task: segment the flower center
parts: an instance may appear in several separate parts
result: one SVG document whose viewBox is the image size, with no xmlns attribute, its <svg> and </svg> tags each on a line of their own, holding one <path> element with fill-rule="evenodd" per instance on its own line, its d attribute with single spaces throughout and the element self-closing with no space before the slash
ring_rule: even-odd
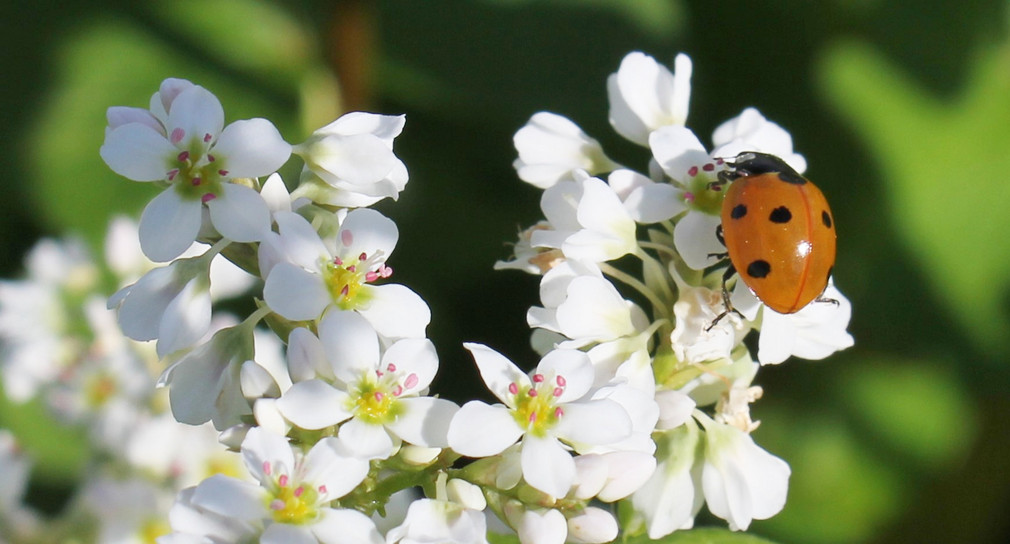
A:
<svg viewBox="0 0 1010 544">
<path fill-rule="evenodd" d="M 357 258 L 346 260 L 336 257 L 331 261 L 326 262 L 322 268 L 324 280 L 334 303 L 343 310 L 351 310 L 364 306 L 368 301 L 367 290 L 361 290 L 364 285 L 392 275 L 392 269 L 380 261 L 380 251 L 370 256 L 363 252 Z"/>
<path fill-rule="evenodd" d="M 352 396 L 354 416 L 370 424 L 381 424 L 396 418 L 402 411 L 402 405 L 396 401 L 403 395 L 404 391 L 411 389 L 418 384 L 419 378 L 414 372 L 405 376 L 398 371 L 395 364 L 387 364 L 385 368 L 375 371 L 374 378 L 366 379 L 359 382 L 356 391 Z"/>
<path fill-rule="evenodd" d="M 714 163 L 709 163 L 699 166 L 693 166 L 688 169 L 685 184 L 686 190 L 684 196 L 685 204 L 691 209 L 714 215 L 720 214 L 725 191 L 723 186 L 719 185 L 712 186 L 712 182 L 718 181 L 717 172 L 723 168 L 723 162 L 720 158 Z"/>
<path fill-rule="evenodd" d="M 229 172 L 225 170 L 215 156 L 210 153 L 205 153 L 205 146 L 210 135 L 206 135 L 203 141 L 193 142 L 188 150 L 181 151 L 170 163 L 171 167 L 167 174 L 167 178 L 183 198 L 189 200 L 199 199 L 206 202 L 215 198 L 221 192 L 221 184 L 228 176 Z"/>
<path fill-rule="evenodd" d="M 516 422 L 523 428 L 537 436 L 543 436 L 545 432 L 556 424 L 564 414 L 562 408 L 556 405 L 556 401 L 564 392 L 567 382 L 563 376 L 557 374 L 552 381 L 542 374 L 534 374 L 532 378 L 533 384 L 524 391 L 514 382 L 509 385 L 509 392 L 514 396 L 515 404 L 512 414 Z"/>
<path fill-rule="evenodd" d="M 324 487 L 318 490 L 305 485 L 291 486 L 287 475 L 280 475 L 277 480 L 277 487 L 269 503 L 269 507 L 272 512 L 274 521 L 287 524 L 303 524 L 315 520 L 318 514 L 316 506 L 325 492 Z"/>
</svg>

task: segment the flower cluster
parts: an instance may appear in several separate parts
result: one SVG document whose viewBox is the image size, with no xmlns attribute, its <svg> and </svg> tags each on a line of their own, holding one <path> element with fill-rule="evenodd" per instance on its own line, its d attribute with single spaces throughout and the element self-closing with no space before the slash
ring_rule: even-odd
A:
<svg viewBox="0 0 1010 544">
<path fill-rule="evenodd" d="M 43 242 L 28 259 L 29 280 L 0 284 L 0 333 L 5 346 L 2 375 L 10 397 L 23 401 L 44 392 L 55 412 L 70 421 L 86 421 L 95 441 L 130 470 L 103 470 L 80 491 L 99 542 L 134 540 L 178 544 L 209 542 L 437 543 L 486 544 L 489 530 L 513 531 L 524 544 L 601 543 L 636 533 L 655 538 L 690 527 L 703 504 L 736 531 L 779 512 L 785 501 L 790 467 L 753 443 L 749 405 L 762 395 L 753 382 L 760 364 L 780 363 L 791 355 L 819 359 L 848 345 L 848 302 L 832 285 L 826 294 L 839 304 L 814 304 L 792 315 L 774 314 L 737 281 L 731 300 L 737 311 L 715 321 L 723 311 L 722 276 L 710 254 L 723 252 L 716 235 L 721 195 L 714 185 L 727 157 L 742 151 L 773 152 L 801 172 L 805 165 L 786 132 L 751 109 L 717 129 L 711 154 L 686 127 L 691 61 L 678 55 L 673 73 L 642 53 L 632 53 L 608 82 L 612 124 L 620 135 L 652 151 L 646 175 L 620 166 L 573 123 L 552 113 L 538 113 L 516 135 L 518 177 L 542 189 L 543 220 L 520 234 L 513 260 L 495 265 L 541 275 L 540 304 L 526 314 L 541 361 L 529 373 L 487 345 L 465 343 L 497 404 L 471 401 L 461 406 L 429 393 L 440 362 L 426 331 L 432 313 L 412 289 L 395 281 L 390 259 L 399 238 L 396 224 L 369 206 L 404 191 L 409 175 L 392 150 L 405 118 L 355 111 L 317 130 L 304 142 L 293 146 L 264 118 L 225 123 L 223 107 L 211 92 L 186 80 L 167 79 L 146 108 L 111 107 L 101 156 L 116 173 L 160 188 L 135 226 L 123 219 L 114 223 L 107 241 L 107 264 L 121 287 L 105 302 L 98 299 L 100 272 L 80 244 Z M 41 529 L 35 514 L 19 506 L 27 465 L 7 435 L 0 433 L 0 464 L 13 474 L 0 482 L 1 539 L 21 543 Z M 294 155 L 302 160 L 302 173 L 291 191 L 277 172 Z M 218 301 L 240 294 L 252 299 L 246 316 L 227 313 Z M 759 332 L 757 362 L 741 341 L 751 330 Z"/>
<path fill-rule="evenodd" d="M 620 136 L 647 149 L 648 166 L 641 172 L 624 167 L 607 156 L 598 142 L 565 117 L 547 112 L 536 113 L 515 135 L 517 175 L 524 181 L 543 190 L 540 206 L 545 218 L 519 234 L 514 259 L 495 265 L 541 275 L 540 306 L 531 307 L 527 315 L 535 346 L 545 355 L 541 364 L 581 356 L 589 379 L 588 394 L 594 401 L 622 399 L 634 423 L 630 439 L 615 443 L 613 435 L 598 443 L 569 433 L 568 424 L 583 412 L 567 409 L 563 387 L 550 405 L 563 416 L 544 425 L 541 411 L 526 424 L 522 421 L 542 392 L 502 370 L 486 372 L 492 358 L 485 350 L 474 352 L 486 380 L 526 432 L 521 445 L 523 474 L 529 484 L 557 498 L 576 498 L 585 485 L 567 454 L 549 453 L 541 443 L 559 439 L 575 456 L 576 467 L 586 454 L 645 453 L 655 468 L 628 489 L 636 525 L 653 539 L 692 525 L 702 504 L 736 530 L 745 530 L 752 520 L 769 518 L 784 507 L 790 470 L 786 463 L 757 446 L 749 434 L 759 423 L 751 420 L 749 405 L 763 394 L 753 382 L 760 364 L 779 364 L 791 356 L 817 360 L 853 344 L 847 329 L 851 305 L 830 282 L 824 295 L 837 304 L 814 302 L 794 314 L 784 315 L 765 307 L 742 281 L 736 281 L 730 299 L 735 312 L 727 310 L 722 292 L 725 267 L 718 258 L 727 251 L 717 234 L 723 194 L 718 175 L 729 167 L 726 160 L 746 151 L 775 154 L 800 173 L 806 168 L 805 158 L 794 152 L 790 134 L 752 108 L 717 127 L 710 152 L 687 126 L 692 64 L 687 55 L 677 55 L 672 72 L 644 53 L 628 54 L 607 82 L 611 125 Z M 604 438 L 603 428 L 629 424 L 612 416 L 592 415 L 593 438 Z M 756 363 L 742 340 L 752 331 L 758 334 Z M 465 405 L 459 414 L 492 418 L 491 409 L 469 410 Z M 552 369 L 539 374 L 551 379 L 562 374 Z M 474 455 L 482 452 L 463 448 L 458 451 Z M 620 476 L 632 478 L 628 468 Z"/>
</svg>

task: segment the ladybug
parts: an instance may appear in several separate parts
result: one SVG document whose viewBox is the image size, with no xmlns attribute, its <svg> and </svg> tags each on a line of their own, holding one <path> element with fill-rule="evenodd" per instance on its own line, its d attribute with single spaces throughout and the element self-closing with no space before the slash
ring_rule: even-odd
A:
<svg viewBox="0 0 1010 544">
<path fill-rule="evenodd" d="M 758 298 L 769 308 L 781 314 L 795 313 L 813 301 L 838 303 L 823 296 L 836 258 L 836 234 L 833 216 L 823 193 L 813 184 L 776 156 L 757 152 L 743 152 L 727 163 L 728 168 L 719 173 L 719 179 L 710 186 L 716 191 L 729 184 L 721 209 L 721 224 L 717 229 L 717 236 L 727 249 L 725 253 L 715 255 L 731 263 L 723 277 L 722 294 L 726 310 L 714 320 L 709 329 L 733 309 L 725 283 L 736 273 Z"/>
</svg>

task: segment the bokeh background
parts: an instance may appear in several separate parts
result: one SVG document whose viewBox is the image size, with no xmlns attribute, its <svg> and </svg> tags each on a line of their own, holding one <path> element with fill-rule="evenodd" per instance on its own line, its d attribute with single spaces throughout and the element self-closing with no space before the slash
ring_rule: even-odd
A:
<svg viewBox="0 0 1010 544">
<path fill-rule="evenodd" d="M 835 282 L 853 302 L 854 348 L 819 362 L 792 360 L 758 374 L 766 395 L 753 410 L 764 422 L 755 439 L 793 466 L 789 501 L 781 516 L 752 525 L 753 533 L 784 542 L 1005 542 L 1010 536 L 1010 109 L 1010 19 L 1006 0 L 781 0 L 776 2 L 683 0 L 343 0 L 190 0 L 151 2 L 103 0 L 39 0 L 0 4 L 3 82 L 0 92 L 0 271 L 6 278 L 18 275 L 24 251 L 40 237 L 75 232 L 97 247 L 112 213 L 138 214 L 153 188 L 115 177 L 98 157 L 108 105 L 145 105 L 163 77 L 185 77 L 219 95 L 229 120 L 267 116 L 292 143 L 346 110 L 407 113 L 407 125 L 395 148 L 412 177 L 399 202 L 378 206 L 399 224 L 401 239 L 391 262 L 400 281 L 413 287 L 432 307 L 431 337 L 439 350 L 443 370 L 433 389 L 457 400 L 473 396 L 480 383 L 460 343 L 484 341 L 529 366 L 535 364 L 524 319 L 526 308 L 537 301 L 537 279 L 514 272 L 492 272 L 491 263 L 507 255 L 518 228 L 537 220 L 539 191 L 516 179 L 511 135 L 536 111 L 549 110 L 572 118 L 625 165 L 645 165 L 640 151 L 622 140 L 608 126 L 605 81 L 628 51 L 643 50 L 669 65 L 677 52 L 687 52 L 695 62 L 689 124 L 705 142 L 718 124 L 751 105 L 788 130 L 810 165 L 807 173 L 831 200 L 840 236 Z M 0 426 L 12 428 L 36 460 L 30 499 L 39 508 L 57 512 L 85 464 L 82 438 L 47 422 L 40 408 L 2 403 Z"/>
</svg>

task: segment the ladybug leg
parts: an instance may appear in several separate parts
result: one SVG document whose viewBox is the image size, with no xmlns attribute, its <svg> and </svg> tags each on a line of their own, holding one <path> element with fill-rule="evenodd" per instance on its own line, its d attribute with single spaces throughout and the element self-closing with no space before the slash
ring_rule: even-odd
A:
<svg viewBox="0 0 1010 544">
<path fill-rule="evenodd" d="M 720 243 L 725 247 L 725 243 L 722 226 L 721 224 L 716 227 L 716 236 Z M 728 259 L 728 252 L 722 252 L 720 253 L 712 253 L 708 254 L 709 258 L 715 257 L 721 260 Z"/>
<path fill-rule="evenodd" d="M 813 302 L 826 303 L 830 303 L 836 306 L 840 304 L 838 300 L 826 297 L 821 294 Z"/>
<path fill-rule="evenodd" d="M 729 280 L 736 272 L 735 268 L 731 263 L 725 272 L 724 272 L 722 280 L 722 297 L 725 309 L 705 328 L 706 333 L 709 331 L 731 312 L 743 317 L 733 306 L 730 299 L 730 294 L 726 284 Z"/>
</svg>

